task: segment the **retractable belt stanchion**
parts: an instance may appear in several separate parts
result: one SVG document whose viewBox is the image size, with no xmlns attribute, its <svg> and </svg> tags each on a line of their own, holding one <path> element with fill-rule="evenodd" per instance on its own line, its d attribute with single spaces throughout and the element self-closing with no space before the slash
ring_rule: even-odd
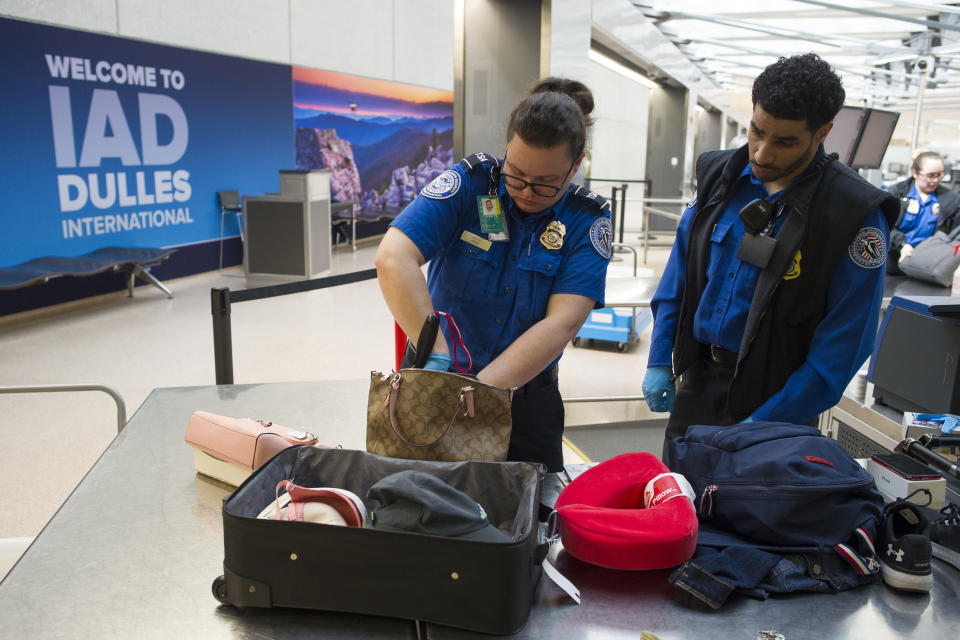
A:
<svg viewBox="0 0 960 640">
<path fill-rule="evenodd" d="M 213 318 L 213 329 L 216 384 L 234 384 L 232 356 L 231 318 L 231 304 L 342 285 L 376 278 L 376 268 L 369 269 L 312 280 L 306 280 L 277 285 L 273 285 L 236 291 L 232 291 L 228 288 L 211 288 L 211 311 Z"/>
</svg>

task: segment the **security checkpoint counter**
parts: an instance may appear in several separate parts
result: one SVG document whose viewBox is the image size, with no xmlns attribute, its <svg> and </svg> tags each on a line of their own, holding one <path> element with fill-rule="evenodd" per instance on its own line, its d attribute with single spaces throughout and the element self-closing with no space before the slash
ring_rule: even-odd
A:
<svg viewBox="0 0 960 640">
<path fill-rule="evenodd" d="M 239 608 L 218 604 L 211 592 L 211 581 L 222 573 L 223 550 L 222 501 L 232 488 L 194 473 L 192 449 L 182 440 L 192 411 L 201 409 L 228 416 L 261 418 L 314 431 L 324 444 L 363 449 L 368 380 L 331 381 L 155 389 L 0 584 L 0 638 L 318 638 L 482 638 L 491 636 L 407 620 L 306 610 Z M 903 595 L 879 584 L 834 594 L 800 594 L 763 601 L 734 596 L 718 611 L 707 610 L 665 582 L 669 571 L 621 572 L 585 565 L 560 550 L 555 564 L 581 590 L 582 604 L 578 606 L 548 580 L 540 580 L 529 621 L 514 638 L 637 638 L 644 629 L 664 640 L 673 638 L 754 639 L 763 631 L 777 631 L 788 640 L 836 638 L 950 638 L 960 626 L 960 572 L 937 561 L 933 567 L 934 588 L 929 595 Z M 560 489 L 560 477 L 550 474 L 544 483 L 544 499 L 551 500 Z"/>
</svg>

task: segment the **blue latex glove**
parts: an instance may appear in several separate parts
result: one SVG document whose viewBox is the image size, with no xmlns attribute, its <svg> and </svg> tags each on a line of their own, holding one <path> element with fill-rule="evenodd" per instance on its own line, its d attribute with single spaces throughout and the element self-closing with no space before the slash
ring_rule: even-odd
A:
<svg viewBox="0 0 960 640">
<path fill-rule="evenodd" d="M 428 358 L 423 368 L 427 370 L 440 371 L 446 372 L 449 368 L 451 361 L 450 355 L 438 353 L 432 353 Z"/>
<path fill-rule="evenodd" d="M 673 410 L 676 396 L 676 389 L 671 368 L 667 366 L 654 366 L 647 369 L 642 385 L 643 394 L 649 408 L 655 412 L 669 412 Z"/>
<path fill-rule="evenodd" d="M 751 418 L 753 417 L 748 417 L 742 421 L 741 424 L 749 423 L 755 421 Z"/>
<path fill-rule="evenodd" d="M 952 414 L 925 414 L 921 413 L 914 416 L 916 421 L 937 423 L 941 425 L 941 433 L 946 434 L 951 434 L 960 422 L 960 417 Z"/>
<path fill-rule="evenodd" d="M 960 421 L 956 416 L 950 414 L 946 414 L 943 424 L 941 428 L 941 433 L 946 434 L 951 434 L 955 429 Z"/>
</svg>

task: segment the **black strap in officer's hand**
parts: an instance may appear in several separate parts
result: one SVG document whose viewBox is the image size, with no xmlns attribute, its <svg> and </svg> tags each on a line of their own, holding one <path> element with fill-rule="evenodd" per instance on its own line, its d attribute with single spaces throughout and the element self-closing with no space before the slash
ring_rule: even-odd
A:
<svg viewBox="0 0 960 640">
<path fill-rule="evenodd" d="M 413 365 L 414 368 L 423 368 L 432 352 L 438 332 L 439 326 L 439 316 L 435 313 L 431 313 L 426 318 L 420 332 L 416 346 L 416 354 Z"/>
</svg>

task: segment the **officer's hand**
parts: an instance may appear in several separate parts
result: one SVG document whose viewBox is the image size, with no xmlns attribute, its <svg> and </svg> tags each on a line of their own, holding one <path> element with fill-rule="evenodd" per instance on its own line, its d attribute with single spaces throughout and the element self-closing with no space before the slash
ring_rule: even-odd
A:
<svg viewBox="0 0 960 640">
<path fill-rule="evenodd" d="M 901 248 L 898 263 L 911 256 L 914 250 L 913 246 L 909 244 L 906 244 Z"/>
<path fill-rule="evenodd" d="M 451 360 L 450 356 L 446 354 L 436 353 L 432 353 L 428 358 L 423 368 L 427 370 L 440 371 L 444 372 L 448 371 Z"/>
<path fill-rule="evenodd" d="M 667 366 L 654 366 L 647 369 L 642 385 L 643 394 L 649 408 L 655 412 L 669 412 L 673 411 L 676 395 L 676 387 L 674 382 L 671 368 Z"/>
<path fill-rule="evenodd" d="M 747 423 L 754 422 L 754 421 L 751 416 L 746 418 L 739 424 L 745 424 Z"/>
</svg>

